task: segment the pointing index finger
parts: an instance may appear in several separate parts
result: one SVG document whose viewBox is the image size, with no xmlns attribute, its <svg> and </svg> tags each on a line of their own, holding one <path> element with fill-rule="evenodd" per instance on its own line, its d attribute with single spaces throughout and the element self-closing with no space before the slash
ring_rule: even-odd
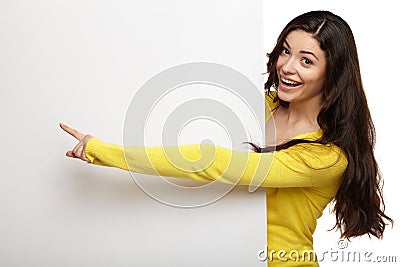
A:
<svg viewBox="0 0 400 267">
<path fill-rule="evenodd" d="M 85 135 L 74 129 L 64 124 L 60 123 L 60 127 L 66 132 L 73 136 L 75 138 L 80 141 L 81 140 L 83 139 Z"/>
</svg>

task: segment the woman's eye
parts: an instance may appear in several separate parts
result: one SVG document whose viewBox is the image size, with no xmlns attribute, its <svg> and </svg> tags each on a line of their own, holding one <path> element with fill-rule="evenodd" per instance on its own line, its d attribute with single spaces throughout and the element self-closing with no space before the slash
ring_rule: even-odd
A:
<svg viewBox="0 0 400 267">
<path fill-rule="evenodd" d="M 302 60 L 305 65 L 309 65 L 312 64 L 312 61 L 306 58 L 303 58 Z"/>
<path fill-rule="evenodd" d="M 282 48 L 281 52 L 283 53 L 281 54 L 289 54 L 289 50 L 286 48 Z"/>
</svg>

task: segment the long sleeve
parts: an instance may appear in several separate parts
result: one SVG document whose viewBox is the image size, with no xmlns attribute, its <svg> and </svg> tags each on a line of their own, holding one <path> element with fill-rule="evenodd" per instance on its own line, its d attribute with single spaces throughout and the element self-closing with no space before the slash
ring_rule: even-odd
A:
<svg viewBox="0 0 400 267">
<path fill-rule="evenodd" d="M 342 175 L 347 165 L 347 160 L 339 148 L 333 145 L 309 144 L 296 145 L 281 151 L 270 153 L 240 152 L 213 145 L 191 145 L 160 147 L 146 147 L 134 146 L 124 147 L 104 142 L 97 138 L 92 138 L 87 144 L 85 152 L 91 163 L 104 166 L 115 167 L 138 173 L 189 179 L 209 182 L 216 180 L 224 183 L 268 187 L 316 187 L 328 185 L 336 182 Z"/>
</svg>

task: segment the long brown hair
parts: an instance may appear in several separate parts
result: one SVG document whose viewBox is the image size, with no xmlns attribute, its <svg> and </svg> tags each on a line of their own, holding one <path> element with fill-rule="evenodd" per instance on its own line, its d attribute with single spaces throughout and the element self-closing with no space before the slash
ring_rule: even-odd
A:
<svg viewBox="0 0 400 267">
<path fill-rule="evenodd" d="M 276 64 L 286 37 L 292 30 L 302 30 L 311 34 L 320 43 L 320 48 L 326 52 L 327 60 L 326 80 L 323 90 L 323 105 L 318 116 L 318 123 L 324 134 L 317 142 L 323 144 L 334 144 L 341 148 L 345 154 L 348 161 L 348 165 L 343 175 L 341 184 L 335 197 L 334 211 L 336 216 L 336 227 L 340 230 L 342 237 L 348 238 L 367 234 L 381 238 L 386 225 L 385 220 L 393 224 L 393 220 L 384 213 L 384 203 L 382 193 L 381 174 L 374 156 L 375 132 L 362 83 L 356 44 L 350 27 L 342 18 L 328 11 L 311 11 L 295 18 L 287 24 L 281 33 L 273 50 L 268 54 L 269 60 L 267 64 L 268 79 L 265 85 L 265 90 L 270 94 L 272 88 L 278 89 L 279 82 L 276 69 Z M 292 140 L 272 149 L 278 151 L 300 143 L 310 142 L 306 140 Z M 278 101 L 280 106 L 289 106 L 287 102 L 280 100 L 276 94 L 274 101 Z M 258 147 L 257 152 L 268 152 L 268 148 L 262 149 Z"/>
</svg>

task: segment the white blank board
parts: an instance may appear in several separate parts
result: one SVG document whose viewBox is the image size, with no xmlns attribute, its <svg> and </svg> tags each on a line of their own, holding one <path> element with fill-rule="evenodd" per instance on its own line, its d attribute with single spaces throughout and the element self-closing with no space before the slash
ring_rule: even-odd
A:
<svg viewBox="0 0 400 267">
<path fill-rule="evenodd" d="M 173 66 L 191 62 L 213 62 L 233 68 L 249 78 L 261 92 L 265 63 L 262 38 L 262 1 L 133 1 L 55 1 L 51 0 L 35 1 L 18 0 L 0 2 L 0 87 L 2 131 L 2 145 L 0 191 L 0 266 L 7 266 L 212 266 L 266 266 L 257 259 L 257 252 L 265 246 L 265 195 L 262 189 L 250 195 L 246 187 L 238 187 L 215 203 L 199 208 L 177 208 L 162 204 L 141 191 L 127 171 L 94 166 L 65 158 L 64 153 L 76 143 L 58 128 L 58 123 L 63 122 L 112 143 L 122 144 L 124 120 L 129 104 L 135 93 L 145 82 L 158 73 Z"/>
</svg>

